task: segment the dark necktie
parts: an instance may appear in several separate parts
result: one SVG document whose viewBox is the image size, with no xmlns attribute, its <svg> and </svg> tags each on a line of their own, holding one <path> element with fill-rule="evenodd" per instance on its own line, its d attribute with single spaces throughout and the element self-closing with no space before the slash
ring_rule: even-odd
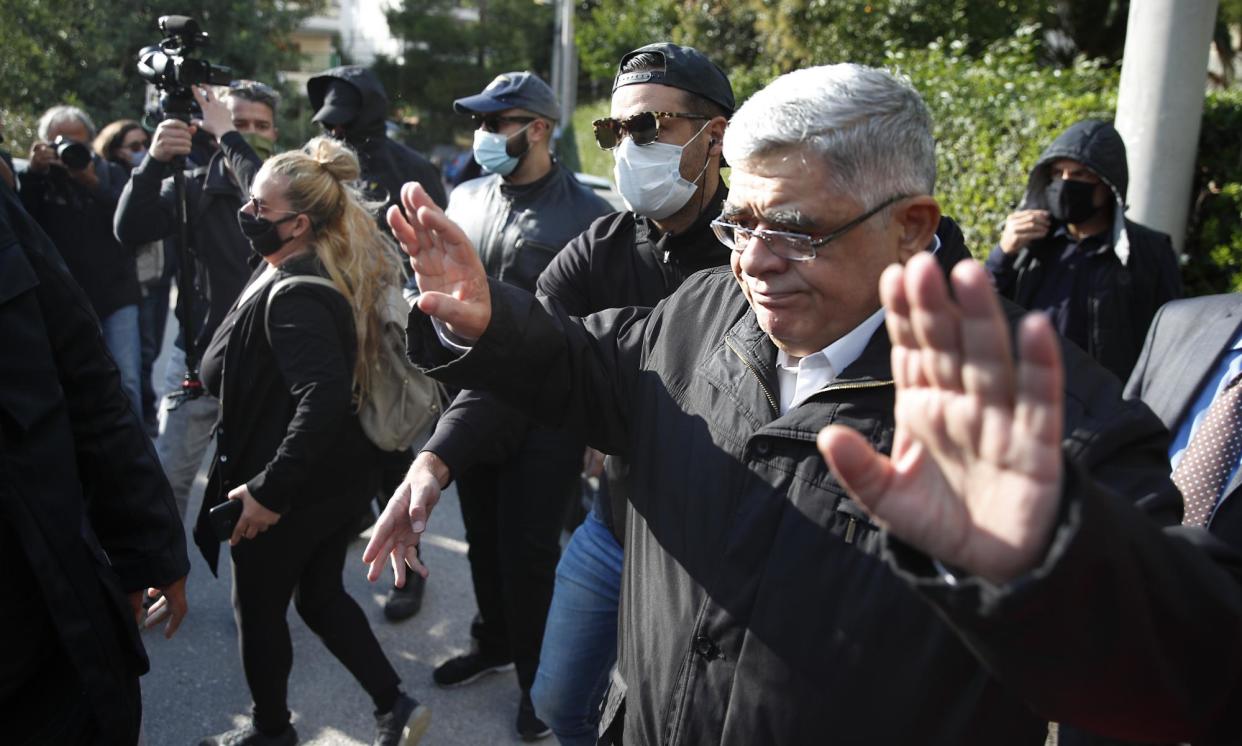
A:
<svg viewBox="0 0 1242 746">
<path fill-rule="evenodd" d="M 1172 476 L 1172 480 L 1182 493 L 1184 501 L 1183 526 L 1205 526 L 1242 452 L 1242 386 L 1238 385 L 1242 375 L 1233 379 L 1211 404 L 1200 426 L 1193 436 Z"/>
</svg>

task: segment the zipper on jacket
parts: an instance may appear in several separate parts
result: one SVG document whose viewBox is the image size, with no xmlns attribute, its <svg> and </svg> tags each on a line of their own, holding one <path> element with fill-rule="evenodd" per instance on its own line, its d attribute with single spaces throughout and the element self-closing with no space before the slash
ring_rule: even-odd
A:
<svg viewBox="0 0 1242 746">
<path fill-rule="evenodd" d="M 755 377 L 769 404 L 771 409 L 776 416 L 780 415 L 779 407 L 775 399 L 761 376 L 751 363 L 735 348 L 726 336 L 725 344 L 746 366 Z"/>
<path fill-rule="evenodd" d="M 854 540 L 855 532 L 857 524 L 858 523 L 856 518 L 851 517 L 847 525 L 844 537 L 844 541 L 848 544 L 852 544 Z"/>
</svg>

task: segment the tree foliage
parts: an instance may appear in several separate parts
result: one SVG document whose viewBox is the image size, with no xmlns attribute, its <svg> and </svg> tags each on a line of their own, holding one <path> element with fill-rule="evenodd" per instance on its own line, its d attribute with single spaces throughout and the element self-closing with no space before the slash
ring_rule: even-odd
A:
<svg viewBox="0 0 1242 746">
<path fill-rule="evenodd" d="M 447 142 L 471 125 L 452 111 L 451 102 L 457 98 L 479 92 L 494 76 L 505 71 L 530 70 L 550 82 L 551 54 L 554 34 L 553 7 L 524 0 L 410 0 L 388 13 L 389 28 L 392 34 L 405 42 L 404 59 L 380 59 L 375 66 L 398 112 L 419 118 L 419 135 L 422 142 Z M 462 11 L 477 11 L 478 22 L 468 20 Z"/>
<path fill-rule="evenodd" d="M 191 15 L 210 34 L 211 44 L 199 54 L 213 63 L 231 67 L 237 76 L 275 83 L 277 70 L 296 68 L 299 53 L 286 41 L 301 19 L 315 9 L 316 2 L 289 3 L 282 0 L 83 0 L 71 4 L 50 0 L 0 0 L 0 91 L 4 91 L 0 104 L 6 114 L 6 138 L 11 145 L 27 145 L 32 137 L 28 124 L 49 106 L 64 103 L 79 105 L 101 126 L 114 119 L 141 117 L 146 86 L 135 71 L 137 51 L 160 40 L 157 17 L 170 14 Z"/>
</svg>

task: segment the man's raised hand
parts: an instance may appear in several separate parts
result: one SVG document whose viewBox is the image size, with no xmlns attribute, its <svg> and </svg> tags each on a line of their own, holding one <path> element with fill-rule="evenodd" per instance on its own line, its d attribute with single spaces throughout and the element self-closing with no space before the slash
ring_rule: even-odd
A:
<svg viewBox="0 0 1242 746">
<path fill-rule="evenodd" d="M 389 207 L 387 218 L 394 236 L 408 255 L 420 290 L 417 305 L 422 312 L 441 321 L 452 334 L 468 342 L 476 341 L 487 328 L 491 316 L 490 293 L 485 272 L 474 247 L 461 229 L 446 216 L 417 182 L 404 184 L 401 192 L 402 206 Z"/>
<path fill-rule="evenodd" d="M 1007 322 L 983 270 L 973 261 L 961 261 L 951 273 L 955 299 L 950 298 L 941 270 L 930 254 L 919 254 L 904 267 L 893 265 L 884 272 L 880 287 L 892 349 L 892 371 L 896 386 L 896 432 L 891 458 L 876 453 L 860 434 L 843 426 L 828 426 L 819 434 L 819 449 L 841 483 L 890 533 L 945 564 L 1001 584 L 1035 568 L 1045 554 L 1061 498 L 1063 374 L 1057 340 L 1047 317 L 1035 313 L 1022 320 L 1018 335 L 1019 365 L 1014 365 Z"/>
</svg>

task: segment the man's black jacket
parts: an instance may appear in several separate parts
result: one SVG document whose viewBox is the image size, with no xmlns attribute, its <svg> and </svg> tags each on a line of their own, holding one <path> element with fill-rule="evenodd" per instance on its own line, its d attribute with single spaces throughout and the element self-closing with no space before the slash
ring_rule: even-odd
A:
<svg viewBox="0 0 1242 746">
<path fill-rule="evenodd" d="M 256 257 L 239 226 L 237 213 L 248 198 L 249 185 L 263 163 L 238 132 L 228 132 L 221 138 L 220 147 L 205 167 L 191 172 L 185 180 L 189 230 L 197 262 L 197 287 L 207 312 L 195 316 L 197 350 L 201 351 L 249 278 Z M 133 172 L 121 195 L 115 216 L 114 229 L 119 240 L 129 245 L 174 238 L 177 232 L 175 190 L 170 164 L 148 157 Z"/>
<path fill-rule="evenodd" d="M 364 192 L 368 199 L 385 203 L 385 208 L 400 203 L 400 187 L 408 181 L 419 181 L 434 202 L 442 208 L 448 203 L 438 169 L 418 152 L 387 137 L 385 124 L 390 102 L 382 85 L 369 68 L 358 66 L 343 66 L 328 70 L 308 80 L 307 89 L 312 111 L 321 109 L 328 86 L 332 79 L 341 80 L 353 86 L 361 95 L 362 107 L 355 120 L 348 125 L 346 140 L 359 156 Z M 379 221 L 384 230 L 389 229 L 381 211 Z"/>
<path fill-rule="evenodd" d="M 616 212 L 599 218 L 561 250 L 538 277 L 537 295 L 555 302 L 570 316 L 585 316 L 605 309 L 629 306 L 651 307 L 670 294 L 691 274 L 705 268 L 728 265 L 730 251 L 715 238 L 709 222 L 717 216 L 728 191 L 723 184 L 694 225 L 676 235 L 661 234 L 650 220 L 630 212 Z M 530 421 L 522 414 L 484 391 L 462 391 L 442 416 L 424 450 L 435 452 L 454 475 L 476 463 L 501 463 L 514 454 Z M 611 523 L 609 512 L 600 512 L 605 523 Z"/>
<path fill-rule="evenodd" d="M 84 294 L 68 273 L 48 238 L 24 212 L 8 186 L 0 183 L 0 390 L 0 522 L 14 545 L 0 547 L 5 563 L 2 585 L 8 593 L 0 619 L 0 670 L 20 669 L 23 656 L 47 654 L 45 644 L 60 646 L 73 664 L 98 728 L 98 743 L 131 744 L 137 740 L 138 721 L 129 696 L 148 663 L 125 593 L 169 584 L 189 573 L 184 536 L 173 496 L 142 425 L 122 392 L 119 372 L 105 348 L 97 320 Z M 23 577 L 35 579 L 36 595 L 19 596 L 13 585 Z M 20 688 L 23 682 L 7 681 L 0 689 Z M 38 619 L 47 623 L 44 629 L 27 628 Z M 6 730 L 12 736 L 11 713 L 5 714 Z M 26 623 L 28 634 L 9 634 Z M 51 662 L 46 658 L 32 661 L 36 666 Z M 63 692 L 65 702 L 72 701 L 72 692 Z"/>
<path fill-rule="evenodd" d="M 508 185 L 498 174 L 492 174 L 464 182 L 453 191 L 447 214 L 469 237 L 480 257 L 488 276 L 533 292 L 540 275 L 558 253 L 596 219 L 613 211 L 611 206 L 591 189 L 578 181 L 570 170 L 554 162 L 550 171 L 532 184 Z"/>
<path fill-rule="evenodd" d="M 581 432 L 592 446 L 628 459 L 632 492 L 626 530 L 618 667 L 601 725 L 623 712 L 626 744 L 1044 744 L 1046 719 L 1078 722 L 1115 735 L 1193 740 L 1209 728 L 1238 733 L 1242 687 L 1242 597 L 1237 580 L 1193 546 L 1160 531 L 1180 518 L 1180 497 L 1168 479 L 1166 430 L 1142 403 L 1121 401 L 1120 383 L 1071 345 L 1062 346 L 1066 366 L 1064 506 L 1045 561 L 1024 580 L 999 588 L 975 578 L 941 579 L 927 559 L 883 534 L 845 494 L 816 451 L 815 436 L 829 422 L 854 427 L 883 453 L 893 447 L 895 391 L 889 366 L 890 343 L 883 327 L 837 380 L 783 416 L 776 410 L 776 352 L 727 269 L 699 272 L 653 310 L 625 308 L 576 319 L 516 289 L 492 282 L 492 322 L 470 352 L 457 358 L 441 345 L 428 319 L 415 309 L 410 316 L 410 357 L 447 384 L 487 389 L 546 424 Z M 959 243 L 936 254 L 946 269 L 967 254 Z M 1014 326 L 1021 310 L 1006 305 Z"/>
<path fill-rule="evenodd" d="M 103 320 L 118 309 L 139 303 L 140 293 L 133 250 L 137 243 L 122 245 L 113 234 L 112 227 L 119 196 L 126 183 L 126 175 L 121 167 L 96 156 L 93 164 L 99 181 L 96 189 L 89 189 L 73 181 L 63 169 L 52 167 L 44 175 L 28 169 L 19 174 L 21 200 L 27 210 L 53 241 L 74 278 L 85 292 L 96 314 Z"/>
</svg>

